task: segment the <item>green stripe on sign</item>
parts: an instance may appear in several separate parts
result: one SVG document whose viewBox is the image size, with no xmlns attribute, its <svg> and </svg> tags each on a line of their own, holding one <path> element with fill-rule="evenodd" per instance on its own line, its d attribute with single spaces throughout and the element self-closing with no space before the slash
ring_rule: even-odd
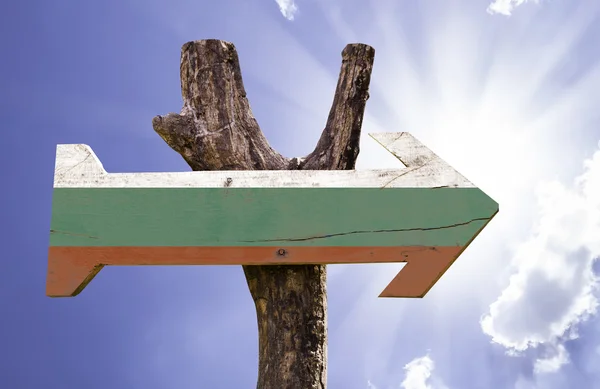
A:
<svg viewBox="0 0 600 389">
<path fill-rule="evenodd" d="M 441 188 L 433 189 L 411 188 L 192 188 L 58 188 L 54 190 L 50 246 L 271 246 L 275 245 L 296 246 L 459 246 L 466 245 L 498 210 L 498 204 L 477 188 Z"/>
</svg>

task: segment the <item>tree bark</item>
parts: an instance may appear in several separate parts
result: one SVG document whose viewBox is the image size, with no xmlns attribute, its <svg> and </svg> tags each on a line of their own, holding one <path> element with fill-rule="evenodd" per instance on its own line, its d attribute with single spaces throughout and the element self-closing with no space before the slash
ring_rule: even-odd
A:
<svg viewBox="0 0 600 389">
<path fill-rule="evenodd" d="M 218 40 L 202 40 L 185 43 L 182 48 L 180 69 L 182 95 L 184 103 L 180 114 L 171 113 L 153 118 L 153 128 L 171 148 L 180 154 L 193 170 L 289 170 L 300 169 L 323 170 L 353 170 L 359 151 L 359 139 L 374 57 L 374 48 L 363 44 L 350 44 L 342 51 L 342 64 L 334 99 L 325 128 L 313 152 L 303 158 L 286 158 L 271 148 L 252 113 L 243 84 L 238 56 L 233 44 Z M 326 389 L 327 324 L 326 265 L 290 265 L 286 266 L 243 266 L 250 293 L 256 305 L 259 336 L 259 365 L 257 389 Z"/>
</svg>

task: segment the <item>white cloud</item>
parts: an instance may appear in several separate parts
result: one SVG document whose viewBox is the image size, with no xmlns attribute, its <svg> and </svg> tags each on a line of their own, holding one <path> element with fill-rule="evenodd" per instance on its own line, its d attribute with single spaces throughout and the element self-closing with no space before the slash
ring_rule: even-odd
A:
<svg viewBox="0 0 600 389">
<path fill-rule="evenodd" d="M 515 389 L 537 389 L 537 387 L 536 383 L 528 378 L 522 377 L 524 376 L 519 376 L 515 384 Z"/>
<path fill-rule="evenodd" d="M 427 355 L 414 359 L 404 366 L 405 373 L 405 377 L 399 387 L 403 389 L 448 389 L 442 382 L 442 381 L 432 375 L 435 365 L 433 360 Z M 367 383 L 367 389 L 379 389 L 370 380 Z"/>
<path fill-rule="evenodd" d="M 291 21 L 294 20 L 295 14 L 297 13 L 298 9 L 298 8 L 295 3 L 294 0 L 275 0 L 277 3 L 279 7 L 280 11 L 285 18 Z"/>
<path fill-rule="evenodd" d="M 517 7 L 525 3 L 530 0 L 495 0 L 487 7 L 487 12 L 491 14 L 502 14 L 510 17 L 512 11 Z M 535 3 L 539 3 L 539 0 L 531 0 Z"/>
<path fill-rule="evenodd" d="M 534 372 L 537 374 L 557 372 L 561 367 L 569 362 L 569 356 L 567 350 L 561 343 L 555 347 L 553 347 L 552 354 L 542 358 L 536 359 L 534 366 Z"/>
<path fill-rule="evenodd" d="M 531 237 L 515 250 L 512 265 L 515 270 L 507 286 L 496 301 L 490 305 L 488 314 L 481 319 L 481 326 L 484 332 L 492 337 L 493 342 L 503 345 L 510 352 L 518 352 L 541 346 L 540 351 L 548 353 L 536 361 L 535 368 L 538 373 L 555 371 L 568 361 L 568 354 L 561 342 L 577 337 L 577 325 L 596 312 L 598 300 L 594 293 L 599 283 L 593 269 L 594 258 L 600 257 L 600 171 L 600 149 L 589 160 L 584 161 L 584 173 L 576 179 L 572 188 L 567 188 L 557 182 L 547 183 L 540 188 L 538 195 L 540 210 L 538 223 Z"/>
<path fill-rule="evenodd" d="M 426 356 L 414 359 L 405 366 L 406 375 L 405 378 L 401 384 L 401 388 L 406 389 L 433 389 L 429 382 L 434 366 L 433 360 L 427 355 Z"/>
</svg>

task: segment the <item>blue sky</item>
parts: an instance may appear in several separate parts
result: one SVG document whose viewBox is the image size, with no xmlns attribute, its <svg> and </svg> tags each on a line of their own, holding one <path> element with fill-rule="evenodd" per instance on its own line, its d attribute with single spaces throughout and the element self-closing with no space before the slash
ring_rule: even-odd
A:
<svg viewBox="0 0 600 389">
<path fill-rule="evenodd" d="M 351 389 L 529 389 L 600 388 L 600 319 L 597 315 L 600 244 L 600 78 L 600 3 L 594 0 L 249 0 L 195 1 L 121 0 L 89 1 L 15 1 L 1 16 L 0 111 L 4 133 L 1 144 L 3 245 L 6 249 L 0 274 L 0 387 L 13 389 L 62 388 L 219 388 L 254 387 L 257 373 L 257 330 L 254 308 L 240 267 L 199 267 L 105 268 L 79 297 L 52 300 L 44 294 L 55 149 L 57 143 L 89 143 L 108 172 L 185 171 L 188 165 L 152 131 L 151 117 L 180 110 L 179 56 L 181 45 L 190 40 L 214 38 L 232 41 L 238 49 L 246 88 L 255 115 L 272 146 L 287 156 L 303 156 L 312 150 L 324 126 L 337 80 L 343 46 L 352 42 L 368 43 L 377 49 L 357 169 L 400 167 L 399 163 L 365 135 L 369 132 L 409 131 L 500 203 L 500 213 L 423 300 L 379 299 L 375 297 L 403 265 L 358 265 L 329 267 L 329 387 Z"/>
</svg>

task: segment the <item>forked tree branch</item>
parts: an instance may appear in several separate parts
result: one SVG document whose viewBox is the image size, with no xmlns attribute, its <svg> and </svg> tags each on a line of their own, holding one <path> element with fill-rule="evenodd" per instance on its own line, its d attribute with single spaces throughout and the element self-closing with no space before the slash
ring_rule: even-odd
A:
<svg viewBox="0 0 600 389">
<path fill-rule="evenodd" d="M 359 139 L 374 57 L 374 48 L 363 44 L 350 44 L 343 50 L 341 71 L 327 123 L 314 151 L 302 159 L 284 157 L 270 147 L 251 111 L 244 87 L 237 53 L 233 44 L 218 40 L 203 40 L 185 43 L 182 48 L 180 69 L 182 95 L 184 103 L 180 114 L 173 113 L 153 118 L 153 128 L 169 146 L 183 157 L 193 170 L 342 170 L 353 169 L 359 152 Z M 326 266 L 322 265 L 292 265 L 288 266 L 244 266 L 244 271 L 252 298 L 256 305 L 259 336 L 259 356 L 258 389 L 326 389 L 327 324 Z"/>
</svg>

